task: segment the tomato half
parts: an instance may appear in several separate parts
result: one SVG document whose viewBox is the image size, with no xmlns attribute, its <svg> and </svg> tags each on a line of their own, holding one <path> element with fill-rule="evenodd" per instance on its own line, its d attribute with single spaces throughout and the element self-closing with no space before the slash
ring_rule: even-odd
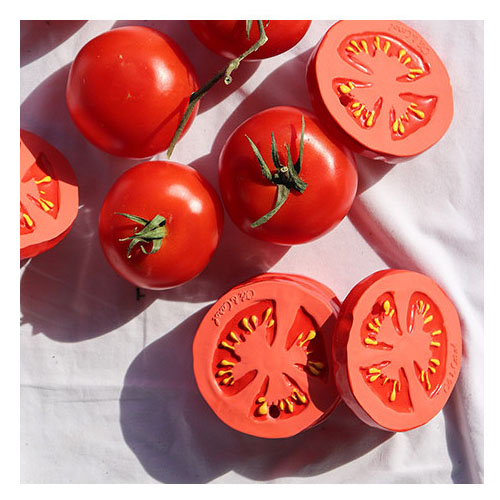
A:
<svg viewBox="0 0 500 500">
<path fill-rule="evenodd" d="M 66 100 L 71 117 L 84 136 L 96 146 L 113 155 L 132 158 L 148 158 L 167 149 L 188 104 L 189 96 L 199 87 L 193 67 L 179 46 L 167 35 L 151 28 L 142 26 L 127 26 L 110 30 L 94 38 L 81 49 L 71 66 L 66 89 Z M 196 115 L 197 105 L 186 126 L 184 133 Z"/>
<path fill-rule="evenodd" d="M 174 162 L 153 161 L 139 164 L 123 173 L 110 189 L 101 208 L 99 222 L 99 236 L 104 255 L 117 273 L 137 287 L 157 290 L 171 288 L 182 284 L 194 278 L 207 266 L 220 240 L 223 224 L 223 212 L 222 205 L 215 190 L 194 168 Z"/>
<path fill-rule="evenodd" d="M 192 20 L 188 23 L 196 37 L 207 47 L 214 52 L 229 59 L 234 59 L 242 54 L 259 40 L 259 31 L 257 21 L 252 21 L 251 28 L 247 39 L 246 21 L 242 20 Z M 268 41 L 256 51 L 248 55 L 244 60 L 259 60 L 275 56 L 289 50 L 303 38 L 311 24 L 311 20 L 273 20 L 264 22 L 264 26 Z"/>
<path fill-rule="evenodd" d="M 200 324 L 193 343 L 193 364 L 195 376 L 201 394 L 218 417 L 228 425 L 241 432 L 265 438 L 278 438 L 292 436 L 317 424 L 332 412 L 340 400 L 336 390 L 331 359 L 332 331 L 338 309 L 328 297 L 337 299 L 332 291 L 310 279 L 290 275 L 266 274 L 254 278 L 230 290 L 213 305 Z"/>
<path fill-rule="evenodd" d="M 341 144 L 328 137 L 315 117 L 310 112 L 294 107 L 280 106 L 265 110 L 254 115 L 240 125 L 227 140 L 222 150 L 219 161 L 219 184 L 224 205 L 233 222 L 243 231 L 254 237 L 278 244 L 289 245 L 307 242 L 320 237 L 338 225 L 348 212 L 355 197 L 357 186 L 357 172 L 353 155 Z M 267 222 L 254 226 L 279 203 L 280 189 L 286 190 L 289 185 L 286 179 L 274 179 L 282 174 L 276 165 L 276 161 L 289 172 L 292 167 L 287 167 L 289 160 L 287 147 L 290 152 L 290 162 L 297 164 L 300 159 L 302 129 L 303 133 L 302 162 L 298 175 L 305 188 L 302 193 L 291 185 L 287 199 Z M 258 150 L 273 176 L 273 181 L 264 177 L 259 160 L 253 148 L 252 143 Z M 272 141 L 274 135 L 277 154 L 273 154 Z"/>
<path fill-rule="evenodd" d="M 342 305 L 334 334 L 334 358 L 337 387 L 343 399 L 359 418 L 371 426 L 393 431 L 406 431 L 425 424 L 440 411 L 448 399 L 459 375 L 462 349 L 460 322 L 455 307 L 440 287 L 430 278 L 418 273 L 402 270 L 389 270 L 376 273 L 363 280 L 351 291 Z"/>
<path fill-rule="evenodd" d="M 307 68 L 307 79 L 311 102 L 316 113 L 324 124 L 354 151 L 372 158 L 396 162 L 423 152 L 440 140 L 447 130 L 453 117 L 453 100 L 452 89 L 446 68 L 434 50 L 415 30 L 398 21 L 364 21 L 339 21 L 331 27 L 311 55 Z"/>
<path fill-rule="evenodd" d="M 69 162 L 60 151 L 37 135 L 21 129 L 20 134 L 20 259 L 33 257 L 51 248 L 64 238 L 71 228 L 78 213 L 78 187 L 76 178 Z"/>
</svg>

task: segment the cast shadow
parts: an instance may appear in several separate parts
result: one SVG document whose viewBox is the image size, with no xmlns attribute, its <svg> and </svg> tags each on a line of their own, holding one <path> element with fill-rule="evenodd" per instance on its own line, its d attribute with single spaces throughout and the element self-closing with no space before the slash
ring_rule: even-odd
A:
<svg viewBox="0 0 500 500">
<path fill-rule="evenodd" d="M 69 38 L 84 25 L 88 21 L 82 20 L 20 20 L 20 66 L 22 67 L 30 63 L 48 53 Z"/>
<path fill-rule="evenodd" d="M 107 191 L 114 180 L 127 168 L 136 162 L 111 156 L 95 148 L 82 136 L 73 123 L 66 106 L 65 89 L 69 68 L 68 64 L 44 80 L 22 103 L 20 111 L 20 126 L 40 136 L 60 150 L 72 165 L 79 187 L 79 211 L 73 227 L 66 237 L 53 248 L 31 259 L 21 262 L 22 275 L 20 289 L 21 323 L 32 325 L 33 334 L 42 333 L 55 340 L 66 342 L 73 342 L 92 338 L 115 329 L 139 314 L 156 297 L 153 293 L 138 301 L 135 288 L 116 275 L 105 260 L 100 248 L 97 229 L 99 210 Z"/>
<path fill-rule="evenodd" d="M 158 30 L 170 36 L 181 48 L 186 47 L 193 48 L 186 55 L 195 69 L 200 88 L 209 81 L 221 70 L 227 66 L 229 60 L 209 50 L 192 32 L 186 20 L 139 20 L 129 21 L 121 20 L 114 23 L 113 28 L 124 26 L 147 26 Z M 231 84 L 225 85 L 222 80 L 216 83 L 208 93 L 201 99 L 198 112 L 200 114 L 210 109 L 226 98 L 233 92 L 238 90 L 255 72 L 259 68 L 260 61 L 248 61 L 244 60 L 236 71 L 232 73 L 233 80 Z"/>
<path fill-rule="evenodd" d="M 125 441 L 151 477 L 162 483 L 208 483 L 231 471 L 256 481 L 268 481 L 288 477 L 308 478 L 330 471 L 367 453 L 391 437 L 392 433 L 366 426 L 342 403 L 330 417 L 315 427 L 288 439 L 262 439 L 241 433 L 227 426 L 218 419 L 198 392 L 192 369 L 192 342 L 199 324 L 209 308 L 207 305 L 175 328 L 145 348 L 134 360 L 126 373 L 120 400 L 120 421 Z"/>
</svg>

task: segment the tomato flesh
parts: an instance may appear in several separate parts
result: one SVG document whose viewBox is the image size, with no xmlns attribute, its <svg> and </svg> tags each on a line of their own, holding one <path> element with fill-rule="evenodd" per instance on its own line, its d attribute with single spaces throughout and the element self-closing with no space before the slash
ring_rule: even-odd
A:
<svg viewBox="0 0 500 500">
<path fill-rule="evenodd" d="M 436 415 L 445 404 L 456 382 L 459 373 L 461 356 L 461 333 L 458 315 L 450 300 L 434 281 L 422 274 L 401 270 L 380 271 L 360 282 L 350 293 L 342 305 L 334 335 L 334 358 L 337 387 L 344 400 L 357 416 L 369 425 L 392 431 L 406 431 L 424 424 Z"/>
<path fill-rule="evenodd" d="M 232 289 L 214 304 L 201 323 L 193 344 L 194 373 L 201 393 L 218 417 L 228 425 L 242 432 L 260 437 L 273 438 L 292 436 L 319 423 L 331 413 L 339 401 L 335 386 L 330 352 L 333 326 L 338 308 L 334 303 L 335 294 L 322 285 L 318 285 L 312 280 L 290 275 L 269 274 L 256 277 Z"/>
<path fill-rule="evenodd" d="M 395 162 L 419 154 L 433 145 L 442 137 L 450 125 L 453 114 L 453 96 L 448 74 L 439 57 L 418 33 L 399 21 L 341 21 L 332 26 L 312 54 L 307 67 L 307 79 L 312 105 L 323 123 L 339 136 L 356 152 L 372 158 Z"/>
</svg>

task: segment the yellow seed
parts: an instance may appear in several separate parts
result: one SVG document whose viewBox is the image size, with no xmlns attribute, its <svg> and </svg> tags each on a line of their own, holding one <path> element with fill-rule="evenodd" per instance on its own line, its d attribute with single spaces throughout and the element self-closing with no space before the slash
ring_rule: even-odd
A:
<svg viewBox="0 0 500 500">
<path fill-rule="evenodd" d="M 287 398 L 286 397 L 285 401 L 287 408 L 290 413 L 293 413 L 294 408 L 293 404 L 294 403 Z"/>
<path fill-rule="evenodd" d="M 423 301 L 421 300 L 420 299 L 418 306 L 419 313 L 420 312 L 422 312 L 424 305 Z"/>
<path fill-rule="evenodd" d="M 358 102 L 353 102 L 351 105 L 352 108 L 354 109 L 358 108 L 361 104 Z"/>
<path fill-rule="evenodd" d="M 406 50 L 402 49 L 400 49 L 398 56 L 398 60 L 401 61 L 401 58 L 406 54 Z"/>
<path fill-rule="evenodd" d="M 371 368 L 367 371 L 370 373 L 381 373 L 381 370 L 377 368 Z"/>
<path fill-rule="evenodd" d="M 396 133 L 398 129 L 399 123 L 399 119 L 397 119 L 393 122 L 392 127 L 392 129 L 394 133 Z"/>
<path fill-rule="evenodd" d="M 372 375 L 369 379 L 370 382 L 373 382 L 377 380 L 381 375 L 381 373 L 377 373 L 379 374 Z"/>
<path fill-rule="evenodd" d="M 258 413 L 261 415 L 267 415 L 268 411 L 267 403 L 265 401 L 264 403 L 260 405 L 258 409 Z"/>
<path fill-rule="evenodd" d="M 282 399 L 279 403 L 280 410 L 283 411 L 284 411 L 285 407 L 284 399 L 283 401 Z"/>
<path fill-rule="evenodd" d="M 235 363 L 227 360 L 225 360 L 224 359 L 219 362 L 219 366 L 235 366 Z"/>
<path fill-rule="evenodd" d="M 248 319 L 249 318 L 244 317 L 241 321 L 242 324 L 245 329 L 250 332 L 254 332 L 253 331 L 250 326 Z"/>
<path fill-rule="evenodd" d="M 378 343 L 377 341 L 370 338 L 371 337 L 366 337 L 364 340 L 365 344 L 370 345 L 377 345 Z"/>
<path fill-rule="evenodd" d="M 357 119 L 360 116 L 363 111 L 365 107 L 364 103 L 362 106 L 355 111 L 354 110 L 353 114 Z"/>
<path fill-rule="evenodd" d="M 380 319 L 377 316 L 375 319 L 374 317 L 374 322 L 376 323 L 379 328 L 381 325 Z"/>
<path fill-rule="evenodd" d="M 419 68 L 410 68 L 409 71 L 410 73 L 423 74 L 423 70 Z"/>
<path fill-rule="evenodd" d="M 368 323 L 368 328 L 376 333 L 380 332 L 379 331 L 379 328 L 375 326 L 371 323 Z"/>
<path fill-rule="evenodd" d="M 388 315 L 390 310 L 390 302 L 387 300 L 385 300 L 383 304 L 384 311 L 386 315 Z"/>
<path fill-rule="evenodd" d="M 325 367 L 324 363 L 323 363 L 319 361 L 308 361 L 308 365 L 312 365 L 315 368 L 319 370 L 325 369 L 323 368 Z"/>
<path fill-rule="evenodd" d="M 431 388 L 431 384 L 430 384 L 428 372 L 425 372 L 425 377 L 427 386 L 427 390 L 430 390 Z"/>
<path fill-rule="evenodd" d="M 314 330 L 310 330 L 305 339 L 301 341 L 299 345 L 302 347 L 307 341 L 313 340 L 316 336 L 316 332 Z"/>
<path fill-rule="evenodd" d="M 351 40 L 350 42 L 353 47 L 357 50 L 359 51 L 357 52 L 361 52 L 361 49 L 355 40 Z"/>
<path fill-rule="evenodd" d="M 426 318 L 425 317 L 424 324 L 426 324 L 432 321 L 433 320 L 433 316 L 432 314 L 430 315 Z"/>
<path fill-rule="evenodd" d="M 440 330 L 436 330 L 432 332 L 431 335 L 434 336 L 439 335 L 443 332 Z"/>
<path fill-rule="evenodd" d="M 374 42 L 374 44 L 377 50 L 380 50 L 380 37 L 378 36 L 376 36 Z"/>
<path fill-rule="evenodd" d="M 266 322 L 269 318 L 272 312 L 272 308 L 268 308 L 265 312 L 265 313 L 264 317 L 263 322 Z"/>
<path fill-rule="evenodd" d="M 265 398 L 266 397 L 261 396 L 263 397 L 259 397 L 257 400 L 257 403 L 261 403 L 266 401 Z"/>
<path fill-rule="evenodd" d="M 229 349 L 234 351 L 234 347 L 226 342 L 224 341 L 222 341 L 219 347 L 221 347 Z"/>
<path fill-rule="evenodd" d="M 305 395 L 298 392 L 297 389 L 294 389 L 294 395 L 296 395 L 298 399 L 299 399 L 301 403 L 306 403 L 307 401 L 307 399 Z"/>
<path fill-rule="evenodd" d="M 258 323 L 258 321 L 257 316 L 253 315 L 252 315 L 251 319 L 252 323 L 255 326 L 253 327 L 257 327 Z"/>
<path fill-rule="evenodd" d="M 424 382 L 425 371 L 423 370 L 421 370 L 421 377 L 420 377 L 422 382 Z"/>
<path fill-rule="evenodd" d="M 349 45 L 348 47 L 347 45 L 346 50 L 355 54 L 359 53 L 351 47 Z"/>
<path fill-rule="evenodd" d="M 48 212 L 54 205 L 50 202 L 47 201 L 40 198 L 39 200 L 38 200 L 40 204 L 44 211 Z M 52 207 L 50 206 L 51 204 L 52 206 Z"/>
<path fill-rule="evenodd" d="M 396 310 L 392 309 L 389 315 L 391 318 L 392 318 L 395 312 L 395 311 Z"/>
<path fill-rule="evenodd" d="M 339 87 L 340 92 L 344 94 L 350 93 L 351 89 L 348 85 L 342 84 Z"/>
<path fill-rule="evenodd" d="M 431 364 L 432 362 L 435 366 L 439 366 L 440 365 L 440 361 L 438 359 L 432 358 L 430 360 Z"/>
<path fill-rule="evenodd" d="M 425 113 L 422 111 L 418 109 L 416 109 L 411 106 L 410 105 L 408 109 L 419 118 L 422 119 L 425 117 Z"/>
<path fill-rule="evenodd" d="M 397 382 L 398 381 L 394 380 L 393 387 L 390 397 L 391 398 L 389 398 L 391 402 L 394 402 L 396 398 L 396 386 Z"/>
<path fill-rule="evenodd" d="M 430 366 L 429 369 L 433 374 L 436 373 L 436 369 L 434 367 Z"/>
<path fill-rule="evenodd" d="M 29 227 L 32 227 L 34 224 L 32 220 L 28 214 L 23 214 L 23 218 L 24 218 L 26 222 Z"/>
<path fill-rule="evenodd" d="M 355 86 L 354 82 L 350 81 L 349 80 L 348 85 L 351 89 L 351 91 L 354 87 L 355 89 Z"/>
<path fill-rule="evenodd" d="M 308 365 L 307 365 L 311 373 L 316 376 L 320 375 L 320 371 L 317 369 L 312 365 L 308 363 Z"/>
<path fill-rule="evenodd" d="M 439 347 L 441 346 L 440 342 L 432 341 L 431 341 L 430 345 L 435 347 Z"/>
<path fill-rule="evenodd" d="M 410 61 L 411 63 L 411 57 L 408 56 L 403 63 L 405 65 L 409 63 Z"/>
<path fill-rule="evenodd" d="M 230 376 L 223 380 L 222 379 L 222 384 L 227 385 L 233 385 L 234 381 L 232 376 Z"/>
<path fill-rule="evenodd" d="M 233 372 L 230 369 L 228 370 L 220 370 L 216 373 L 216 377 L 223 377 L 225 375 L 230 374 Z"/>
<path fill-rule="evenodd" d="M 410 73 L 410 74 L 407 75 L 409 79 L 413 79 L 412 80 L 416 78 L 416 75 Z"/>
<path fill-rule="evenodd" d="M 240 339 L 238 337 L 235 333 L 236 332 L 231 331 L 229 335 L 234 342 L 238 344 L 240 343 Z"/>
<path fill-rule="evenodd" d="M 361 40 L 361 44 L 365 52 L 368 54 L 368 49 L 367 42 L 365 40 Z"/>
<path fill-rule="evenodd" d="M 405 129 L 403 124 L 402 121 L 399 121 L 399 123 L 398 130 L 400 134 L 404 134 L 405 133 Z"/>
<path fill-rule="evenodd" d="M 428 304 L 426 304 L 425 308 L 422 314 L 423 314 L 424 318 L 425 316 L 428 311 L 430 307 L 430 305 Z"/>
<path fill-rule="evenodd" d="M 366 126 L 370 127 L 372 126 L 374 121 L 374 116 L 375 112 L 376 111 L 372 110 L 368 117 L 368 118 L 366 122 Z"/>
<path fill-rule="evenodd" d="M 387 41 L 386 42 L 384 45 L 383 51 L 387 54 L 391 44 L 389 43 L 391 42 Z"/>
<path fill-rule="evenodd" d="M 52 181 L 52 178 L 48 175 L 39 180 L 35 180 L 35 184 L 46 183 L 48 183 Z"/>
<path fill-rule="evenodd" d="M 268 324 L 267 327 L 269 328 L 273 326 L 274 326 L 275 322 L 275 320 L 273 319 L 271 319 Z"/>
</svg>

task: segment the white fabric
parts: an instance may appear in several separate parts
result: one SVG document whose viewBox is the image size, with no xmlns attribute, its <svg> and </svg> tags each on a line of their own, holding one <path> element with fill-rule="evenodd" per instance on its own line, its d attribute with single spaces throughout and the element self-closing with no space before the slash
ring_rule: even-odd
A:
<svg viewBox="0 0 500 500">
<path fill-rule="evenodd" d="M 21 266 L 21 481 L 27 483 L 437 483 L 483 482 L 483 24 L 479 21 L 406 21 L 432 45 L 448 68 L 454 92 L 455 114 L 450 130 L 436 146 L 410 161 L 392 166 L 358 157 L 360 191 L 349 215 L 334 231 L 313 243 L 289 248 L 267 245 L 240 233 L 226 216 L 224 237 L 211 264 L 196 280 L 174 290 L 146 293 L 137 301 L 135 288 L 114 274 L 101 253 L 96 228 L 100 206 L 114 179 L 138 161 L 121 160 L 97 150 L 84 139 L 71 121 L 63 94 L 71 60 L 88 40 L 117 24 L 145 24 L 166 32 L 183 46 L 203 83 L 227 62 L 199 44 L 184 21 L 119 22 L 111 21 L 21 22 L 21 126 L 36 133 L 58 147 L 71 161 L 79 182 L 81 207 L 72 231 L 58 246 Z M 257 273 L 268 271 L 298 273 L 318 279 L 333 289 L 342 301 L 355 284 L 374 271 L 391 266 L 424 272 L 440 283 L 457 306 L 463 327 L 464 358 L 459 381 L 445 409 L 427 425 L 406 433 L 392 434 L 363 425 L 343 403 L 323 424 L 292 439 L 264 440 L 239 433 L 220 423 L 199 394 L 192 373 L 191 345 L 194 333 L 209 305 L 229 288 Z M 257 63 L 242 64 L 229 88 L 220 83 L 203 99 L 198 116 L 171 159 L 195 166 L 217 188 L 217 159 L 222 146 L 233 129 L 257 111 L 279 104 L 310 107 L 303 71 L 310 52 L 334 21 L 314 21 L 305 38 L 288 53 Z"/>
</svg>

